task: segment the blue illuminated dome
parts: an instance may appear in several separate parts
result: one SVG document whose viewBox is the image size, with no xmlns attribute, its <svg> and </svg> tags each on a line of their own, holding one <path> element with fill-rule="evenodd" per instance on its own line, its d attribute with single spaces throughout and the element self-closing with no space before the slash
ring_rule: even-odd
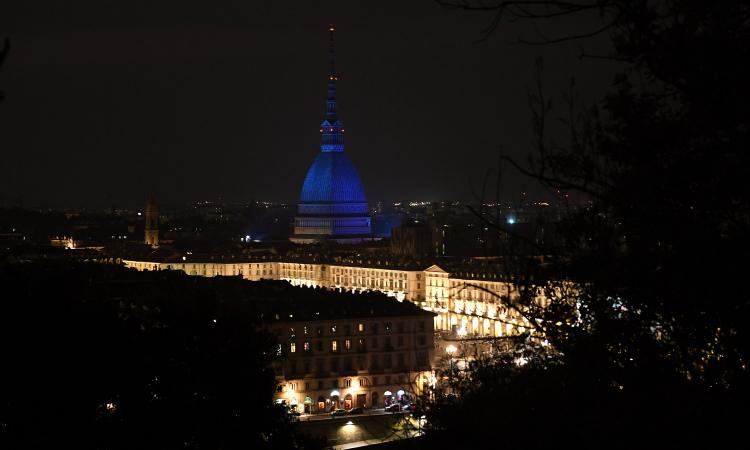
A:
<svg viewBox="0 0 750 450">
<path fill-rule="evenodd" d="M 326 240 L 334 240 L 341 243 L 355 243 L 369 237 L 371 232 L 371 224 L 363 186 L 355 167 L 344 152 L 343 137 L 344 129 L 336 110 L 336 85 L 337 77 L 334 66 L 333 27 L 330 27 L 330 43 L 331 67 L 328 77 L 328 93 L 325 119 L 322 123 L 320 130 L 322 137 L 319 153 L 308 170 L 301 191 L 292 241 L 300 243 L 311 243 Z"/>
<path fill-rule="evenodd" d="M 345 153 L 341 152 L 320 152 L 307 172 L 300 196 L 300 204 L 359 204 L 367 206 L 363 187 L 357 172 L 354 166 Z M 360 212 L 368 212 L 366 209 Z"/>
</svg>

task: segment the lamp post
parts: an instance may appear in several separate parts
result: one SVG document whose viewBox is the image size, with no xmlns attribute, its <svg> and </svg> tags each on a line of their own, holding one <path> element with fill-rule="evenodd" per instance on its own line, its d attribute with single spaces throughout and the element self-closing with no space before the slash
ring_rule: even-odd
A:
<svg viewBox="0 0 750 450">
<path fill-rule="evenodd" d="M 450 368 L 452 373 L 453 367 L 454 361 L 454 355 L 457 351 L 458 350 L 456 346 L 452 344 L 449 344 L 445 350 L 447 354 L 448 352 L 450 359 Z"/>
</svg>

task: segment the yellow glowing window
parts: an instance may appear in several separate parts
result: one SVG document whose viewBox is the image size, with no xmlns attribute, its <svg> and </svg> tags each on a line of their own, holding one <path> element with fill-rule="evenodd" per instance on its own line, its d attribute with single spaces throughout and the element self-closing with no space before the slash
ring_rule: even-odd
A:
<svg viewBox="0 0 750 450">
<path fill-rule="evenodd" d="M 345 342 L 345 349 L 348 350 L 351 348 L 351 343 L 350 339 L 346 339 Z"/>
<path fill-rule="evenodd" d="M 296 343 L 294 342 L 293 341 L 290 345 L 290 351 L 291 353 L 295 353 L 296 351 Z"/>
<path fill-rule="evenodd" d="M 364 332 L 365 328 L 365 325 L 363 323 L 359 323 L 358 326 L 358 331 L 360 332 Z"/>
<path fill-rule="evenodd" d="M 333 340 L 331 343 L 331 350 L 335 352 L 336 350 L 337 352 L 338 342 L 337 340 Z"/>
</svg>

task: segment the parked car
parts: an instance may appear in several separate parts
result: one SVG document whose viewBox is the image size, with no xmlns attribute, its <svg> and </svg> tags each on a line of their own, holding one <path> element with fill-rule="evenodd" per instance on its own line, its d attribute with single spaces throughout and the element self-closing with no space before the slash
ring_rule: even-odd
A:
<svg viewBox="0 0 750 450">
<path fill-rule="evenodd" d="M 401 405 L 397 403 L 394 403 L 390 405 L 385 407 L 385 411 L 392 412 L 399 412 L 401 409 Z"/>
<path fill-rule="evenodd" d="M 351 415 L 354 414 L 362 414 L 364 413 L 364 409 L 361 407 L 356 407 L 347 411 L 347 414 Z"/>
<path fill-rule="evenodd" d="M 330 413 L 332 417 L 342 416 L 347 414 L 346 410 L 344 409 L 339 408 L 334 410 Z"/>
</svg>

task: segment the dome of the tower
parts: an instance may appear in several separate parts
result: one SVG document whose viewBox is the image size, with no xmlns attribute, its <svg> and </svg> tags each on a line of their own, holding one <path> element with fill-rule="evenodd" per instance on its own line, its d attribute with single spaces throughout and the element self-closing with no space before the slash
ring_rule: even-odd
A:
<svg viewBox="0 0 750 450">
<path fill-rule="evenodd" d="M 355 167 L 344 152 L 320 152 L 311 165 L 304 180 L 300 196 L 300 203 L 309 203 L 313 204 L 320 203 L 366 203 L 364 190 L 360 179 Z"/>
</svg>

